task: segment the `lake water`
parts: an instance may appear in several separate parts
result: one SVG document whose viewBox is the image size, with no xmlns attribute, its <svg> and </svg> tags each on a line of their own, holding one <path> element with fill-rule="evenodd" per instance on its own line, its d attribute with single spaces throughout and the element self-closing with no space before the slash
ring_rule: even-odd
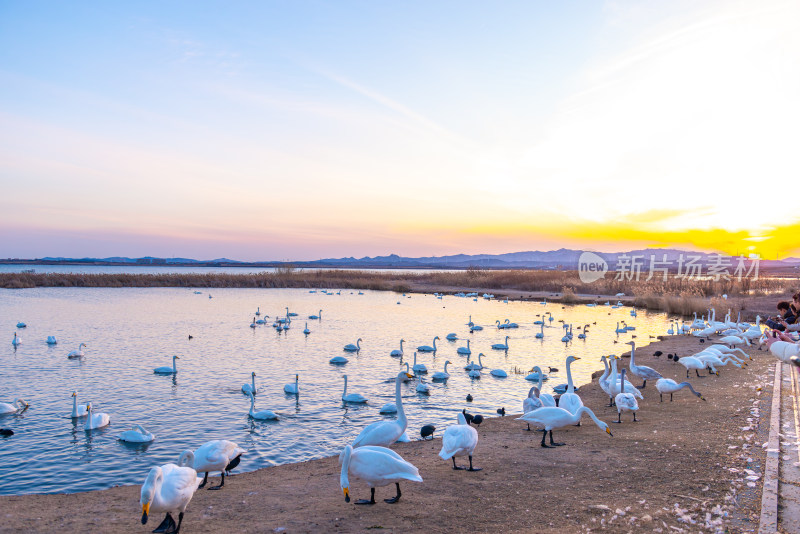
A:
<svg viewBox="0 0 800 534">
<path fill-rule="evenodd" d="M 0 416 L 0 427 L 13 429 L 15 436 L 0 438 L 0 494 L 71 492 L 142 482 L 151 466 L 176 460 L 183 449 L 194 448 L 211 439 L 230 439 L 248 450 L 236 472 L 337 454 L 365 425 L 383 418 L 377 411 L 386 402 L 394 402 L 394 380 L 403 362 L 413 362 L 414 346 L 432 344 L 433 336 L 440 336 L 435 355 L 419 353 L 418 358 L 432 374 L 450 360 L 448 383 L 431 383 L 431 396 L 417 395 L 413 381 L 401 389 L 409 421 L 408 436 L 418 440 L 421 426 L 434 423 L 438 436 L 462 408 L 491 417 L 500 406 L 517 413 L 531 384 L 513 369 L 529 370 L 533 365 L 558 367 L 544 389 L 566 381 L 564 361 L 568 354 L 583 358 L 572 366 L 574 381 L 585 384 L 601 365 L 600 355 L 624 352 L 632 334 L 643 346 L 651 335 L 665 334 L 669 321 L 665 314 L 640 311 L 634 319 L 627 308 L 573 306 L 492 300 L 374 292 L 311 293 L 303 289 L 219 289 L 199 294 L 184 288 L 39 288 L 0 291 L 0 324 L 5 325 L 5 340 L 0 347 L 0 401 L 27 400 L 31 407 L 20 415 Z M 81 403 L 92 401 L 96 412 L 110 413 L 111 426 L 88 432 L 70 418 L 73 390 Z M 253 370 L 257 373 L 257 410 L 271 409 L 280 415 L 280 422 L 256 422 L 248 417 L 249 399 L 240 392 Z M 270 325 L 249 328 L 257 307 L 272 318 L 285 314 L 285 307 L 299 314 L 288 331 L 280 334 Z M 138 422 L 157 436 L 149 447 L 125 445 L 116 436 Z M 474 360 L 483 351 L 485 369 L 482 379 L 470 379 L 462 368 L 469 361 L 455 352 L 470 339 Z M 592 325 L 586 339 L 564 344 L 559 321 Z M 370 400 L 366 405 L 344 405 L 341 400 L 344 373 L 349 376 L 348 392 L 362 393 Z M 548 310 L 555 318 L 541 340 L 534 337 L 540 328 L 531 324 Z M 154 375 L 154 367 L 169 365 L 174 354 L 179 355 L 177 377 Z M 300 377 L 298 397 L 283 394 L 283 385 L 292 382 L 296 372 Z M 84 360 L 70 360 L 65 357 L 81 343 L 87 343 Z M 494 321 L 508 319 L 521 325 L 519 329 L 497 330 Z M 614 335 L 617 320 L 637 327 L 633 333 Z M 359 354 L 343 353 L 343 346 L 363 338 Z M 388 355 L 405 338 L 405 358 L 401 360 Z M 351 361 L 343 366 L 330 365 L 329 358 L 343 354 Z M 489 375 L 488 369 L 504 368 L 510 376 L 502 380 Z M 509 351 L 492 350 L 489 345 L 503 341 L 509 335 Z M 486 329 L 470 334 L 467 325 L 469 316 Z M 15 351 L 10 342 L 15 331 L 24 341 Z M 57 336 L 58 344 L 50 347 L 45 341 L 48 335 Z M 460 340 L 450 343 L 443 338 L 453 331 Z M 322 309 L 322 320 L 304 319 Z M 17 321 L 27 322 L 27 328 L 15 329 Z M 306 321 L 312 333 L 307 336 L 302 333 Z M 469 392 L 475 402 L 464 401 Z"/>
</svg>

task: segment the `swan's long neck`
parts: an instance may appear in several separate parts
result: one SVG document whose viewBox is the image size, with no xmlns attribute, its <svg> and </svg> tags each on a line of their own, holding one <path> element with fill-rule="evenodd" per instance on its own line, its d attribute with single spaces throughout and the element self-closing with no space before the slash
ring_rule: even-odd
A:
<svg viewBox="0 0 800 534">
<path fill-rule="evenodd" d="M 254 408 L 255 400 L 255 396 L 251 395 L 251 402 L 250 411 L 250 415 L 253 415 L 255 412 Z M 346 387 L 345 388 L 346 390 Z"/>
<path fill-rule="evenodd" d="M 604 422 L 600 421 L 591 409 L 585 406 L 583 406 L 576 411 L 575 416 L 577 420 L 576 422 L 579 421 L 583 413 L 587 413 L 599 428 L 606 430 L 608 426 Z"/>
<path fill-rule="evenodd" d="M 435 352 L 436 350 L 436 344 L 437 338 L 434 338 L 433 341 L 433 346 Z"/>
<path fill-rule="evenodd" d="M 447 371 L 447 367 L 450 362 L 448 361 L 446 361 L 444 367 L 444 372 L 446 375 Z"/>
<path fill-rule="evenodd" d="M 481 359 L 482 354 L 479 353 L 479 366 L 482 367 L 483 367 L 482 364 L 482 357 Z"/>
<path fill-rule="evenodd" d="M 684 388 L 684 387 L 688 387 L 692 393 L 699 396 L 699 393 L 693 389 L 691 383 L 687 382 L 683 382 L 678 385 L 678 390 Z"/>
<path fill-rule="evenodd" d="M 568 382 L 568 386 L 567 391 L 568 393 L 573 394 L 574 392 L 574 387 L 571 372 L 571 366 L 572 360 L 568 360 L 566 364 L 566 370 Z"/>
<path fill-rule="evenodd" d="M 403 344 L 404 340 L 401 339 L 400 344 L 400 350 L 402 353 L 403 349 Z"/>
<path fill-rule="evenodd" d="M 616 361 L 615 357 L 611 362 L 611 376 L 610 380 L 614 381 L 618 380 L 618 370 Z"/>
<path fill-rule="evenodd" d="M 360 348 L 360 344 L 361 340 L 360 337 L 357 341 L 356 347 L 357 346 L 359 350 Z"/>
<path fill-rule="evenodd" d="M 414 352 L 414 367 L 416 367 L 417 363 L 417 354 L 418 353 Z"/>
<path fill-rule="evenodd" d="M 527 398 L 533 398 L 535 395 L 536 386 L 530 388 Z"/>
<path fill-rule="evenodd" d="M 603 374 L 598 381 L 601 384 L 605 382 L 608 377 L 609 373 L 609 366 L 607 360 L 607 359 L 604 355 L 601 359 L 604 365 L 604 372 Z"/>
<path fill-rule="evenodd" d="M 343 396 L 346 396 L 347 388 L 347 375 L 344 375 L 344 387 Z"/>
<path fill-rule="evenodd" d="M 625 390 L 625 376 L 626 370 L 622 369 L 620 377 L 620 393 L 623 394 L 625 393 L 624 388 Z"/>
<path fill-rule="evenodd" d="M 182 466 L 191 467 L 193 468 L 194 464 L 194 455 L 193 451 L 189 450 L 185 450 L 180 456 L 178 461 L 178 465 Z"/>
<path fill-rule="evenodd" d="M 635 344 L 631 344 L 631 352 L 630 367 L 632 368 L 636 367 L 635 360 Z"/>
<path fill-rule="evenodd" d="M 398 376 L 396 379 L 396 388 L 395 397 L 398 416 L 397 420 L 400 425 L 404 427 L 407 425 L 407 421 L 402 402 L 401 391 L 401 378 Z"/>
<path fill-rule="evenodd" d="M 468 338 L 467 343 L 467 349 L 471 348 L 470 347 L 470 341 Z"/>
<path fill-rule="evenodd" d="M 542 391 L 543 383 L 543 374 L 541 370 L 538 366 L 534 366 L 534 371 L 538 373 L 538 387 L 540 391 Z"/>
<path fill-rule="evenodd" d="M 177 356 L 173 356 L 173 371 L 177 372 L 176 366 L 176 362 Z"/>
<path fill-rule="evenodd" d="M 72 417 L 76 417 L 78 416 L 77 409 L 77 397 L 75 394 L 73 397 L 73 404 Z"/>
<path fill-rule="evenodd" d="M 349 488 L 349 481 L 348 474 L 352 451 L 353 450 L 351 445 L 347 445 L 343 452 L 343 457 L 340 478 L 340 485 L 342 489 Z"/>
<path fill-rule="evenodd" d="M 141 425 L 137 424 L 133 426 L 133 429 L 136 430 L 142 434 L 148 434 L 148 433 Z"/>
<path fill-rule="evenodd" d="M 506 336 L 505 339 L 505 345 L 508 345 L 508 342 L 509 336 Z"/>
</svg>

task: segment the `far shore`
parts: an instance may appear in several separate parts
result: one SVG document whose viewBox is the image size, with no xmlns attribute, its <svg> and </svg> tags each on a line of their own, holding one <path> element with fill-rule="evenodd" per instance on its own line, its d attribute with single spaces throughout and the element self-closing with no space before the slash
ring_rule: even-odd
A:
<svg viewBox="0 0 800 534">
<path fill-rule="evenodd" d="M 541 432 L 526 432 L 524 422 L 515 420 L 521 406 L 506 406 L 507 416 L 486 415 L 473 461 L 479 472 L 453 471 L 450 462 L 438 458 L 443 428 L 436 429 L 434 441 L 420 441 L 418 431 L 425 422 L 423 413 L 409 413 L 409 433 L 415 441 L 393 445 L 394 450 L 419 468 L 424 483 L 404 483 L 399 504 L 385 504 L 383 499 L 394 495 L 394 486 L 376 489 L 377 505 L 361 506 L 345 503 L 339 484 L 340 468 L 336 457 L 271 467 L 227 477 L 223 491 L 199 490 L 188 507 L 181 531 L 187 534 L 201 532 L 427 532 L 583 532 L 604 530 L 614 532 L 753 532 L 758 526 L 762 483 L 745 481 L 745 467 L 760 474 L 766 454 L 762 446 L 768 426 L 774 359 L 766 350 L 746 349 L 755 359 L 747 369 L 724 368 L 719 376 L 690 379 L 707 400 L 703 401 L 684 390 L 661 402 L 652 384 L 646 385 L 636 424 L 627 412 L 619 424 L 611 424 L 612 438 L 585 416 L 581 426 L 555 430 L 554 437 L 567 445 L 553 449 L 540 448 Z M 3 531 L 48 532 L 150 532 L 162 517 L 155 517 L 146 525 L 140 525 L 139 485 L 75 494 L 2 496 Z M 678 381 L 685 380 L 686 370 L 665 357 L 667 353 L 689 354 L 699 349 L 699 340 L 691 336 L 673 336 L 637 350 L 637 360 Z M 580 388 L 583 401 L 605 422 L 617 420 L 617 413 L 595 381 Z M 349 490 L 356 499 L 370 496 L 366 484 L 354 479 Z M 468 402 L 453 406 L 453 415 L 463 408 L 471 409 Z"/>
<path fill-rule="evenodd" d="M 765 319 L 776 314 L 775 306 L 778 301 L 787 299 L 800 288 L 800 278 L 768 278 L 733 280 L 681 279 L 671 275 L 665 280 L 616 280 L 613 274 L 591 283 L 581 282 L 576 271 L 483 270 L 475 269 L 453 272 L 376 272 L 364 270 L 330 270 L 306 271 L 284 268 L 272 272 L 231 274 L 225 273 L 107 274 L 37 273 L 0 273 L 0 288 L 17 289 L 40 287 L 182 287 L 198 289 L 243 288 L 300 288 L 312 290 L 381 290 L 402 293 L 478 293 L 478 299 L 487 293 L 497 299 L 542 300 L 566 304 L 596 304 L 615 303 L 684 316 L 703 315 L 713 306 L 720 317 L 729 311 L 736 317 L 740 312 L 743 320 L 754 321 L 759 314 Z"/>
</svg>

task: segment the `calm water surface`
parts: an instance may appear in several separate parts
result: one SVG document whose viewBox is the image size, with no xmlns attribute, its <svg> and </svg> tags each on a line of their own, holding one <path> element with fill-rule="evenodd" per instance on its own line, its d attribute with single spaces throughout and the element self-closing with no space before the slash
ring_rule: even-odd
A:
<svg viewBox="0 0 800 534">
<path fill-rule="evenodd" d="M 432 344 L 433 336 L 441 337 L 436 354 L 417 354 L 431 373 L 442 369 L 446 359 L 452 361 L 448 383 L 431 383 L 431 396 L 417 395 L 413 381 L 402 388 L 411 439 L 418 439 L 420 426 L 433 423 L 439 435 L 462 408 L 492 416 L 501 405 L 516 413 L 531 384 L 513 369 L 529 370 L 533 365 L 558 367 L 544 389 L 566 382 L 564 360 L 568 354 L 583 358 L 572 366 L 577 384 L 588 383 L 603 354 L 624 352 L 632 334 L 642 346 L 653 335 L 663 334 L 669 322 L 665 314 L 639 311 L 637 319 L 630 316 L 630 309 L 496 301 L 377 292 L 329 294 L 298 289 L 218 289 L 200 294 L 181 288 L 39 288 L 20 290 L 0 290 L 0 325 L 5 325 L 5 340 L 0 345 L 0 401 L 9 402 L 20 396 L 32 405 L 22 415 L 0 416 L 0 427 L 14 429 L 15 436 L 0 439 L 0 494 L 71 492 L 142 482 L 151 466 L 177 460 L 179 453 L 213 439 L 232 439 L 247 450 L 238 471 L 337 454 L 365 425 L 383 418 L 377 411 L 386 402 L 394 401 L 394 378 L 404 362 L 413 363 L 414 346 Z M 78 400 L 110 415 L 111 426 L 88 432 L 70 418 L 72 391 L 78 391 Z M 251 371 L 257 372 L 257 410 L 271 409 L 281 416 L 278 422 L 255 422 L 248 417 L 249 399 L 240 392 Z M 298 314 L 287 332 L 279 333 L 269 325 L 249 328 L 257 307 L 272 318 L 289 310 Z M 131 446 L 117 440 L 119 433 L 139 423 L 157 436 L 150 446 Z M 475 361 L 481 351 L 486 369 L 481 379 L 470 379 L 462 368 L 469 360 L 455 352 L 470 340 Z M 586 339 L 563 344 L 559 319 L 577 325 L 593 324 Z M 341 402 L 344 373 L 349 377 L 348 392 L 362 393 L 370 400 L 367 405 L 346 405 Z M 547 310 L 555 317 L 542 340 L 534 338 L 540 327 L 531 325 Z M 177 377 L 153 375 L 153 368 L 170 364 L 173 354 L 179 355 Z M 293 381 L 295 372 L 300 374 L 300 396 L 285 395 L 282 386 Z M 65 356 L 83 342 L 88 343 L 84 360 L 70 360 Z M 360 338 L 364 338 L 359 354 L 343 353 L 343 346 Z M 497 330 L 493 321 L 508 319 L 521 325 L 519 329 Z M 618 336 L 613 331 L 621 319 L 638 329 Z M 406 339 L 404 359 L 389 357 L 401 338 Z M 329 365 L 329 358 L 343 354 L 351 360 L 344 366 Z M 486 329 L 470 334 L 466 325 L 469 316 Z M 510 335 L 508 352 L 491 350 L 491 344 L 501 342 Z M 510 376 L 502 380 L 489 375 L 489 369 L 504 368 Z M 15 331 L 24 341 L 15 351 L 10 342 Z M 50 347 L 45 341 L 48 335 L 57 336 L 58 344 Z M 455 343 L 443 339 L 452 331 L 460 337 Z M 305 319 L 322 309 L 322 320 Z M 14 328 L 19 320 L 29 324 L 25 329 Z M 465 403 L 466 394 L 472 394 L 475 402 Z M 306 321 L 312 334 L 302 334 Z"/>
</svg>

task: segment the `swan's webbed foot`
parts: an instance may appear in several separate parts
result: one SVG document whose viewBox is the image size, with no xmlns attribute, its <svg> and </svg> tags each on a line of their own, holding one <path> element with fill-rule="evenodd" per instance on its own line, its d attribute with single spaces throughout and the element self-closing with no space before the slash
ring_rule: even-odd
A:
<svg viewBox="0 0 800 534">
<path fill-rule="evenodd" d="M 391 504 L 397 503 L 400 500 L 401 494 L 399 483 L 396 483 L 397 490 L 397 494 L 394 498 L 384 499 L 384 502 Z"/>
<path fill-rule="evenodd" d="M 481 468 L 474 468 L 472 462 L 472 457 L 470 454 L 469 459 L 470 466 L 468 470 L 469 471 L 479 471 L 483 469 Z"/>
<path fill-rule="evenodd" d="M 456 470 L 463 470 L 466 468 L 457 466 L 455 461 L 455 457 L 452 457 L 453 465 L 453 469 Z"/>
<path fill-rule="evenodd" d="M 225 475 L 223 471 L 221 474 L 221 482 L 219 485 L 210 487 L 207 489 L 212 490 L 219 490 L 223 488 L 224 487 L 224 483 Z"/>
<path fill-rule="evenodd" d="M 355 502 L 355 504 L 360 505 L 369 505 L 376 504 L 375 497 L 375 488 L 371 488 L 371 500 L 361 499 Z"/>
<path fill-rule="evenodd" d="M 579 427 L 581 426 L 581 422 L 580 421 L 574 426 Z"/>
<path fill-rule="evenodd" d="M 202 489 L 207 484 L 208 476 L 208 472 L 205 472 L 203 481 L 198 487 L 198 489 Z"/>
<path fill-rule="evenodd" d="M 174 520 L 171 515 L 167 513 L 164 519 L 157 528 L 152 531 L 154 533 L 163 533 L 172 532 L 176 525 L 175 524 Z"/>
<path fill-rule="evenodd" d="M 549 433 L 550 441 L 550 445 L 554 447 L 563 446 L 566 444 L 564 443 L 558 443 L 553 441 L 552 429 Z"/>
<path fill-rule="evenodd" d="M 663 402 L 663 394 L 660 393 L 659 395 L 660 397 L 660 402 Z"/>
</svg>

